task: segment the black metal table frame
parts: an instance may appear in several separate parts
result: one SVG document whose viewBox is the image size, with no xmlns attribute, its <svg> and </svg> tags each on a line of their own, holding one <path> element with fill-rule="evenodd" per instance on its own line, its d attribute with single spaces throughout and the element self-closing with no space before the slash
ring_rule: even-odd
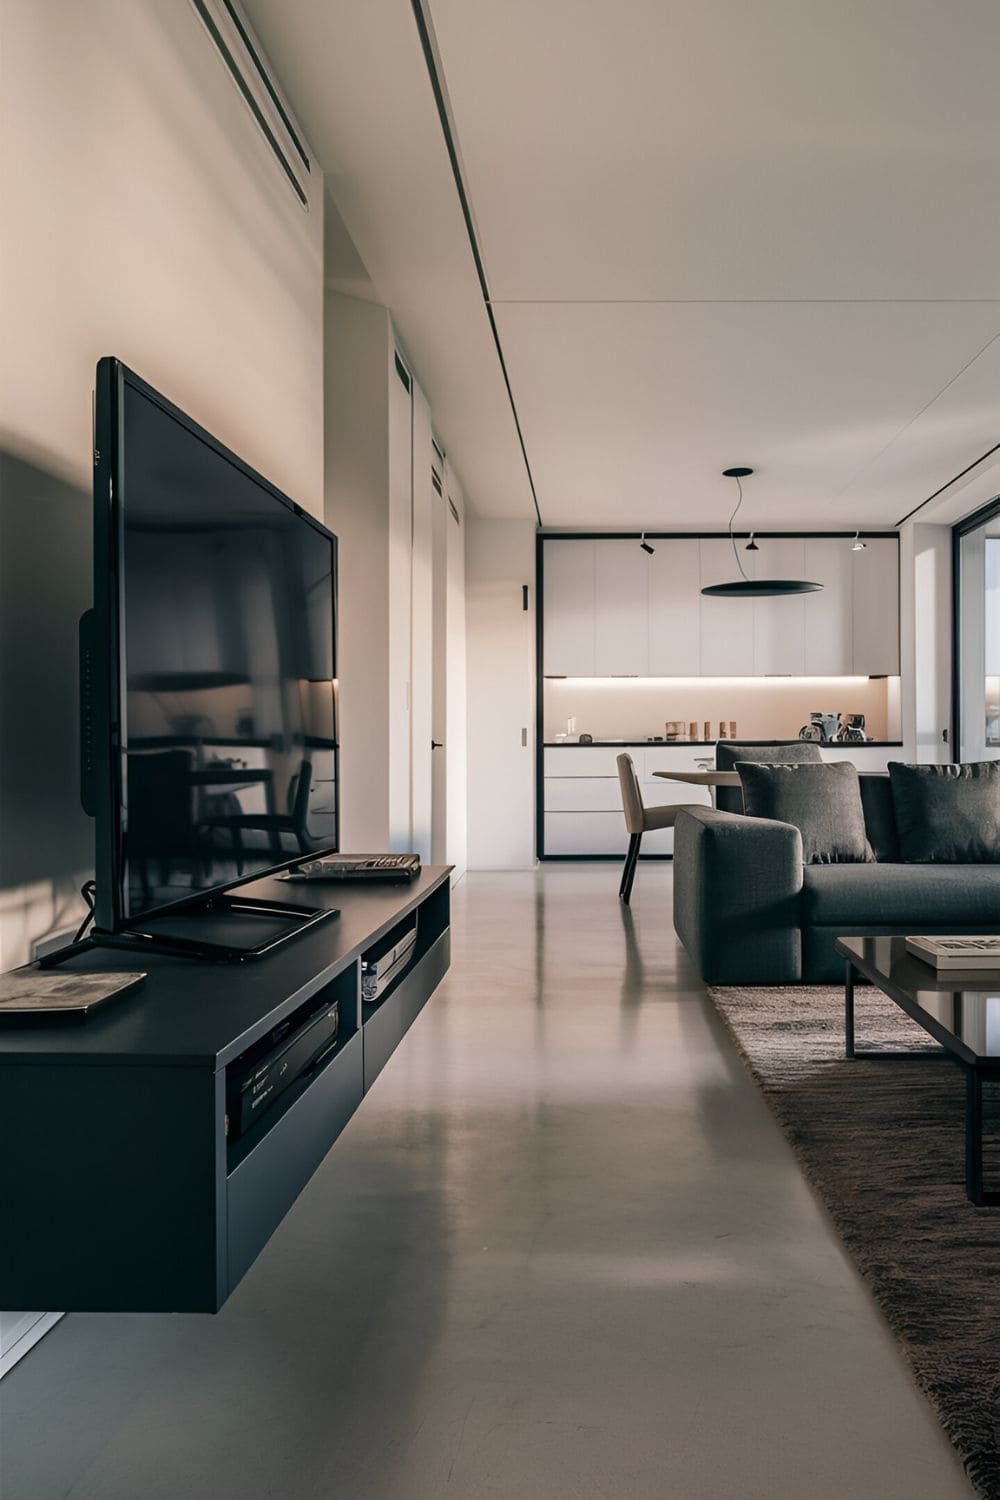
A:
<svg viewBox="0 0 1000 1500">
<path fill-rule="evenodd" d="M 920 1007 L 884 989 L 877 979 L 857 967 L 849 957 L 846 961 L 845 986 L 845 1056 L 851 1060 L 926 1060 L 930 1054 L 948 1056 L 964 1067 L 966 1080 L 965 1139 L 966 1191 L 971 1203 L 981 1207 L 1000 1206 L 1000 1190 L 983 1188 L 982 1083 L 1000 1081 L 1000 1061 L 983 1062 L 965 1057 L 954 1048 L 956 1037 Z M 856 1048 L 854 992 L 856 973 L 869 982 L 940 1044 L 940 1053 Z"/>
</svg>

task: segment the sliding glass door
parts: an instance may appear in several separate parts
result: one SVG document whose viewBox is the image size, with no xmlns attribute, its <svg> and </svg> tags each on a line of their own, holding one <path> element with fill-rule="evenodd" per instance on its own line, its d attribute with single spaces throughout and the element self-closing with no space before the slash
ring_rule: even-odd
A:
<svg viewBox="0 0 1000 1500">
<path fill-rule="evenodd" d="M 956 748 L 960 760 L 1000 759 L 1000 497 L 959 524 L 954 530 L 956 609 L 955 693 L 954 698 Z"/>
</svg>

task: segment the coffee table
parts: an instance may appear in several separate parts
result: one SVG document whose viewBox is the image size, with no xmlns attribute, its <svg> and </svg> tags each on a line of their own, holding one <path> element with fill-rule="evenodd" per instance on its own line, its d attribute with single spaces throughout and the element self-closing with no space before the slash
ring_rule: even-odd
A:
<svg viewBox="0 0 1000 1500">
<path fill-rule="evenodd" d="M 834 947 L 846 960 L 845 999 L 845 1053 L 848 1058 L 862 1060 L 927 1058 L 927 1052 L 904 1052 L 857 1048 L 855 1038 L 854 989 L 858 976 L 876 986 L 940 1044 L 941 1052 L 955 1059 L 966 1071 L 966 1189 L 969 1199 L 978 1206 L 1000 1206 L 1000 1190 L 983 1188 L 982 1083 L 1000 1080 L 1000 971 L 940 975 L 931 967 L 906 951 L 904 936 L 871 938 L 839 937 Z"/>
</svg>

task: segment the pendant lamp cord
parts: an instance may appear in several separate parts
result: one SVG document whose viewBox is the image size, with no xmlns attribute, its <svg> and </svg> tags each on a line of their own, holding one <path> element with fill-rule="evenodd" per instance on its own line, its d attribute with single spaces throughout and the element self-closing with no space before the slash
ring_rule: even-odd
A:
<svg viewBox="0 0 1000 1500">
<path fill-rule="evenodd" d="M 738 489 L 739 498 L 729 520 L 729 536 L 737 566 L 742 577 L 747 582 L 751 581 L 748 576 L 741 561 L 733 533 L 733 525 L 737 514 L 742 504 L 743 497 L 741 480 L 739 476 L 735 476 Z"/>
</svg>

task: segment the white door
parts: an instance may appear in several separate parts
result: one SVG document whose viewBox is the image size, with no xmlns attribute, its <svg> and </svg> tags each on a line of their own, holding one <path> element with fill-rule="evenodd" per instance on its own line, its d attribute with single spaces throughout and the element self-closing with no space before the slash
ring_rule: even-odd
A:
<svg viewBox="0 0 1000 1500">
<path fill-rule="evenodd" d="M 446 463 L 445 473 L 446 527 L 447 531 L 446 550 L 447 637 L 446 666 L 447 679 L 444 748 L 433 753 L 446 759 L 446 844 L 443 858 L 455 868 L 451 879 L 456 882 L 465 871 L 467 862 L 468 790 L 467 745 L 467 656 L 465 559 L 465 514 L 462 490 L 456 476 Z"/>
<path fill-rule="evenodd" d="M 448 679 L 448 526 L 452 524 L 444 492 L 444 462 L 436 448 L 432 468 L 432 539 L 433 647 L 432 746 L 431 760 L 432 776 L 431 861 L 435 864 L 447 863 L 447 841 L 448 764 L 447 753 Z"/>
<path fill-rule="evenodd" d="M 410 850 L 412 833 L 411 800 L 411 718 L 410 714 L 411 632 L 411 591 L 413 464 L 412 380 L 398 356 L 389 363 L 389 415 L 388 578 L 389 647 L 388 652 L 389 744 L 388 831 L 391 851 L 404 852 Z"/>
</svg>

